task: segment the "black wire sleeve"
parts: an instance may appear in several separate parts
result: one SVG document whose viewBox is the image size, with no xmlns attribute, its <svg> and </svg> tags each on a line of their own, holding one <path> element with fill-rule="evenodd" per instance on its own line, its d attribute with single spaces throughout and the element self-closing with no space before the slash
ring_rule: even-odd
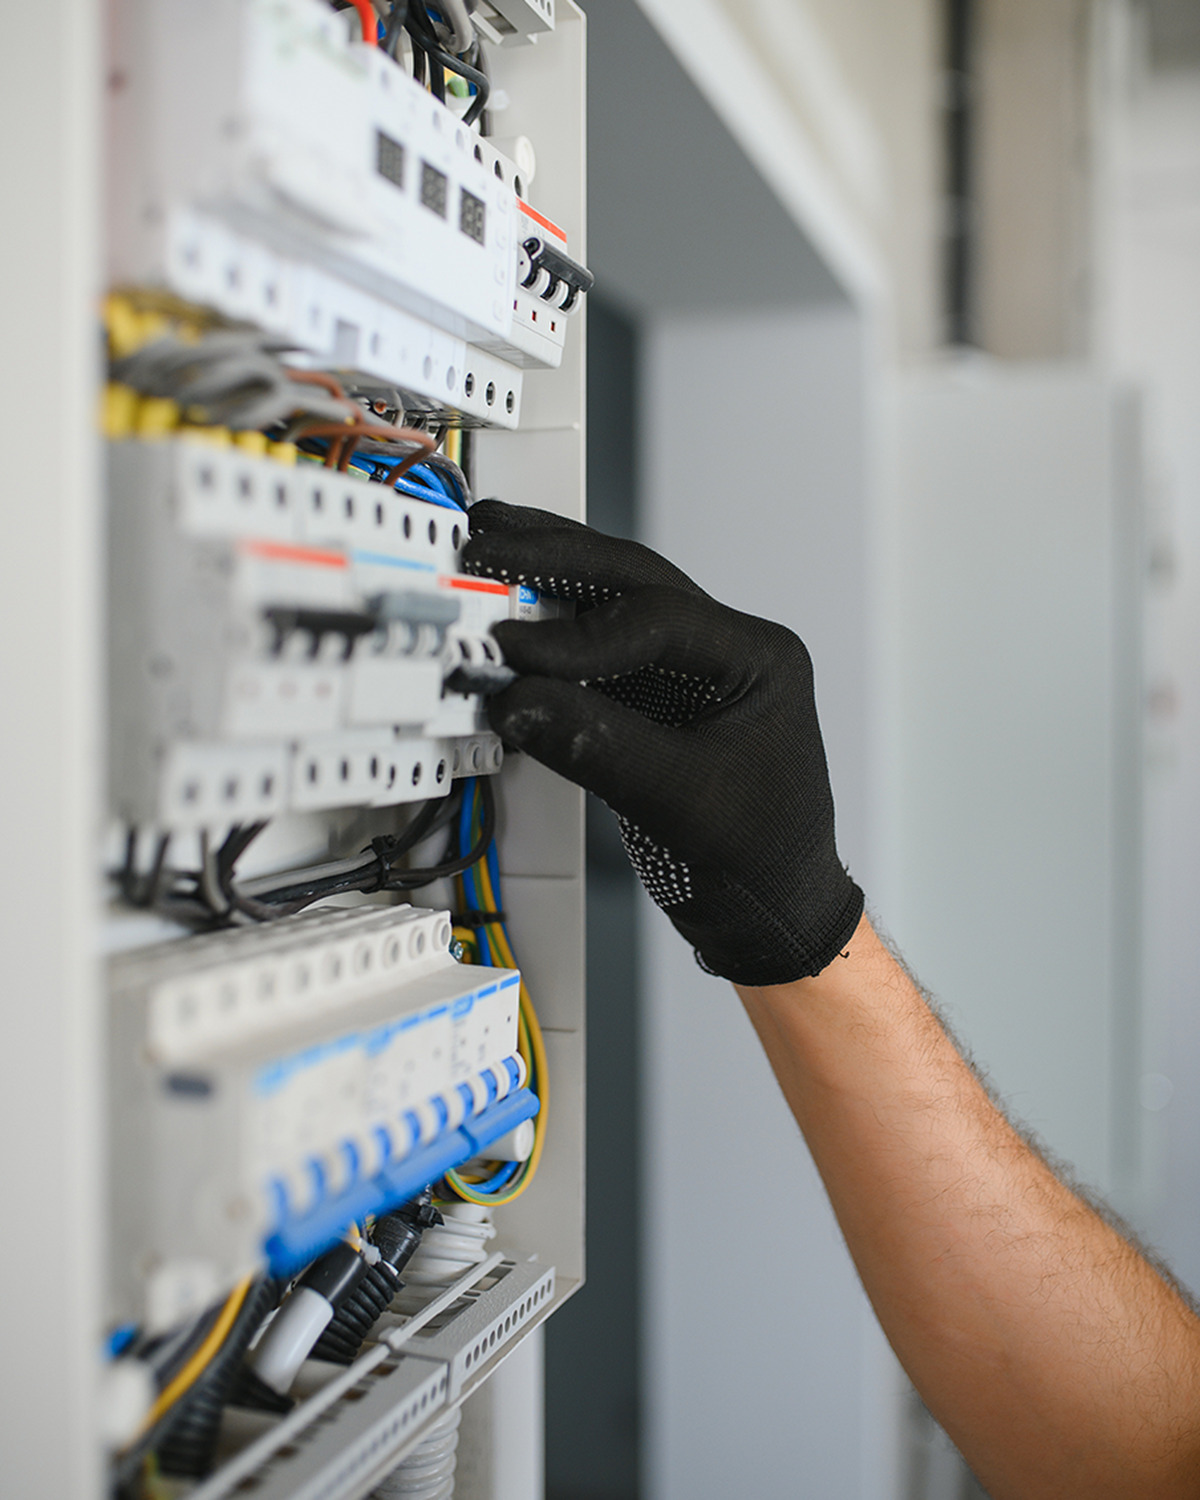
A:
<svg viewBox="0 0 1200 1500">
<path fill-rule="evenodd" d="M 120 1500 L 141 1500 L 143 1463 L 148 1453 L 156 1452 L 164 1472 L 199 1478 L 212 1463 L 222 1412 L 248 1344 L 266 1316 L 278 1302 L 283 1285 L 268 1276 L 250 1288 L 225 1341 L 194 1386 L 163 1414 L 157 1423 L 115 1461 L 111 1475 L 113 1494 Z M 209 1329 L 220 1310 L 219 1306 L 201 1320 Z"/>
<path fill-rule="evenodd" d="M 214 1304 L 189 1325 L 153 1341 L 142 1351 L 135 1346 L 130 1352 L 130 1357 L 137 1358 L 151 1370 L 158 1390 L 164 1389 L 205 1339 L 220 1313 L 220 1304 Z"/>
<path fill-rule="evenodd" d="M 163 1473 L 198 1478 L 207 1473 L 212 1465 L 223 1411 L 228 1402 L 242 1360 L 250 1341 L 266 1316 L 278 1302 L 280 1286 L 273 1278 L 265 1278 L 249 1291 L 223 1346 L 192 1389 L 181 1398 L 173 1421 L 169 1412 L 164 1419 L 168 1429 L 155 1446 Z"/>
<path fill-rule="evenodd" d="M 322 1332 L 309 1357 L 345 1366 L 352 1363 L 378 1319 L 390 1304 L 402 1284 L 392 1268 L 382 1263 L 368 1269 L 362 1281 Z"/>
<path fill-rule="evenodd" d="M 426 1229 L 442 1222 L 442 1216 L 432 1205 L 431 1192 L 427 1189 L 415 1199 L 377 1219 L 370 1233 L 370 1240 L 380 1252 L 379 1262 L 370 1268 L 351 1294 L 338 1308 L 311 1351 L 311 1357 L 343 1365 L 352 1363 L 378 1320 L 403 1284 L 399 1275 L 418 1248 Z"/>
</svg>

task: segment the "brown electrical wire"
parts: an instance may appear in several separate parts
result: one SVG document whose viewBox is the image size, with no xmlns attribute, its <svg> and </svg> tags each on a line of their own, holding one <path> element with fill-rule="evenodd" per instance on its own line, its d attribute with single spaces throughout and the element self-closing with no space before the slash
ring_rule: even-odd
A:
<svg viewBox="0 0 1200 1500">
<path fill-rule="evenodd" d="M 404 434 L 404 439 L 419 444 L 416 450 L 387 472 L 383 482 L 391 485 L 417 463 L 429 457 L 437 451 L 437 444 L 429 435 L 409 428 L 395 430 Z"/>
<path fill-rule="evenodd" d="M 333 375 L 320 371 L 303 370 L 285 366 L 284 370 L 288 379 L 296 383 L 319 386 L 339 400 L 348 400 L 341 384 Z"/>
<path fill-rule="evenodd" d="M 367 438 L 386 445 L 410 443 L 416 445 L 414 452 L 403 457 L 385 476 L 384 483 L 392 484 L 415 464 L 436 453 L 436 443 L 429 435 L 412 428 L 392 426 L 363 419 L 345 423 L 323 422 L 305 422 L 292 433 L 293 439 L 305 437 L 325 437 L 332 440 L 324 462 L 328 468 L 338 465 L 344 449 L 353 450 L 353 438 Z"/>
</svg>

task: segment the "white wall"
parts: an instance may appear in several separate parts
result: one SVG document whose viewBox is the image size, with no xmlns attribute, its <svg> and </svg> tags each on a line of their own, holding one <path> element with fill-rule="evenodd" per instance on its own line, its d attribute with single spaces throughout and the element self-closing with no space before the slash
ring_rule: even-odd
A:
<svg viewBox="0 0 1200 1500">
<path fill-rule="evenodd" d="M 1196 1189 L 1200 1128 L 1200 500 L 1200 95 L 1200 71 L 1194 69 L 1143 76 L 1124 98 L 1114 123 L 1108 313 L 1104 344 L 1111 365 L 1138 381 L 1144 392 L 1150 562 L 1146 655 L 1147 694 L 1145 987 L 1147 1024 L 1144 1061 L 1145 1219 L 1151 1236 L 1166 1250 L 1185 1282 L 1200 1288 L 1200 1194 Z"/>
<path fill-rule="evenodd" d="M 708 1500 L 740 1493 L 761 1500 L 886 1500 L 893 1493 L 891 1371 L 815 1171 L 730 985 L 703 974 L 666 919 L 647 903 L 644 926 L 645 978 L 645 1493 L 652 1500 Z M 647 539 L 728 604 L 783 621 L 804 636 L 816 663 L 817 692 L 838 809 L 840 850 L 860 879 L 870 885 L 868 667 L 869 645 L 866 368 L 860 320 L 844 307 L 746 315 L 675 316 L 649 326 L 646 342 L 643 500 Z"/>
<path fill-rule="evenodd" d="M 7 702 L 0 730 L 0 813 L 9 850 L 0 905 L 0 949 L 4 956 L 4 998 L 0 1018 L 0 1137 L 4 1142 L 4 1218 L 11 1231 L 0 1238 L 0 1274 L 9 1289 L 47 1287 L 47 1248 L 33 1225 L 55 1219 L 64 1226 L 53 1255 L 55 1292 L 6 1298 L 0 1374 L 0 1490 L 7 1495 L 39 1493 L 85 1500 L 101 1494 L 100 1454 L 91 1440 L 96 1402 L 101 1272 L 95 1247 L 103 1241 L 99 1084 L 94 852 L 99 842 L 100 731 L 96 632 L 98 489 L 94 406 L 95 308 L 99 277 L 97 127 L 102 73 L 98 7 L 84 0 L 67 0 L 51 32 L 33 10 L 6 16 L 6 40 L 0 60 L 0 129 L 8 146 L 0 160 L 0 191 L 8 208 L 0 248 L 0 311 L 6 352 L 0 380 L 0 431 L 6 456 L 6 529 L 0 565 L 0 670 Z M 54 462 L 44 464 L 33 441 L 50 391 L 55 411 Z M 16 147 L 36 139 L 36 152 Z"/>
<path fill-rule="evenodd" d="M 1094 1185 L 1128 1191 L 1135 1175 L 1133 1092 L 1137 1069 L 1138 610 L 1141 601 L 1135 413 L 1121 391 L 1081 369 L 981 363 L 911 376 L 902 386 L 897 417 L 888 677 L 893 697 L 887 744 L 890 843 L 884 922 L 1013 1108 Z"/>
</svg>

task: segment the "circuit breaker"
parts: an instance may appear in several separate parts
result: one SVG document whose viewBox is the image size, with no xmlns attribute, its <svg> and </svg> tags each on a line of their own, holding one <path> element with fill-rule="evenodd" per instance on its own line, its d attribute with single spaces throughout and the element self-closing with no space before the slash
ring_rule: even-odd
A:
<svg viewBox="0 0 1200 1500">
<path fill-rule="evenodd" d="M 582 1279 L 582 822 L 579 795 L 532 763 L 507 763 L 486 700 L 512 679 L 491 632 L 498 620 L 547 618 L 561 605 L 463 570 L 472 499 L 484 493 L 582 518 L 585 246 L 583 15 L 567 0 L 416 6 L 298 0 L 111 0 L 107 153 L 104 438 L 106 795 L 104 1014 L 107 1127 L 104 1425 L 110 1490 L 132 1500 L 168 1482 L 182 1495 L 451 1493 L 461 1403 Z"/>
</svg>

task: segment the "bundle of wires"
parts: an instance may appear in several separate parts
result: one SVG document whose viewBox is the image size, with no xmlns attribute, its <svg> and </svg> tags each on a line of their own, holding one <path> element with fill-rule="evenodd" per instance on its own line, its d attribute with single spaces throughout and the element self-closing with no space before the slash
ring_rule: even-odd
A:
<svg viewBox="0 0 1200 1500">
<path fill-rule="evenodd" d="M 465 513 L 470 503 L 470 490 L 462 470 L 453 460 L 436 451 L 413 463 L 403 475 L 396 474 L 396 459 L 375 452 L 354 450 L 343 465 L 343 469 L 389 486 L 401 493 L 437 506 Z M 327 454 L 328 444 L 324 439 L 302 439 L 298 446 L 314 458 L 319 458 Z"/>
<path fill-rule="evenodd" d="M 495 1162 L 480 1172 L 448 1171 L 443 1180 L 446 1196 L 492 1207 L 512 1202 L 527 1189 L 537 1171 L 544 1146 L 549 1100 L 548 1072 L 543 1037 L 524 977 L 519 983 L 518 1050 L 526 1066 L 526 1085 L 537 1095 L 540 1107 L 535 1120 L 534 1150 L 525 1162 Z M 456 881 L 461 913 L 454 928 L 455 936 L 472 959 L 482 965 L 518 969 L 505 922 L 496 843 L 492 836 L 481 859 L 464 869 Z M 477 849 L 485 824 L 488 795 L 487 779 L 471 778 L 466 782 L 459 819 L 459 850 L 465 852 Z"/>
<path fill-rule="evenodd" d="M 411 891 L 456 875 L 483 859 L 494 835 L 496 806 L 487 781 L 473 796 L 481 810 L 475 842 L 462 851 L 456 837 L 451 841 L 452 851 L 433 865 L 413 866 L 402 863 L 415 848 L 448 827 L 460 824 L 464 792 L 460 784 L 448 797 L 424 802 L 400 834 L 377 835 L 359 855 L 315 867 L 291 870 L 241 883 L 235 879 L 235 864 L 266 826 L 265 822 L 234 826 L 216 849 L 205 834 L 201 834 L 201 867 L 197 870 L 175 869 L 166 862 L 170 836 L 158 838 L 148 875 L 137 869 L 137 830 L 128 831 L 124 866 L 114 873 L 121 895 L 131 905 L 154 909 L 177 921 L 208 928 L 241 919 L 263 923 L 295 914 L 315 901 L 352 892 Z"/>
<path fill-rule="evenodd" d="M 439 101 L 445 101 L 445 75 L 447 71 L 460 77 L 473 96 L 462 118 L 465 124 L 472 125 L 485 113 L 490 91 L 490 81 L 483 66 L 482 49 L 474 34 L 465 0 L 441 0 L 436 9 L 425 5 L 423 0 L 394 0 L 381 46 L 395 60 L 399 60 L 401 40 L 407 31 L 412 49 L 414 78 L 423 83 L 427 73 L 430 90 Z"/>
<path fill-rule="evenodd" d="M 173 1333 L 142 1346 L 135 1342 L 126 1349 L 123 1357 L 139 1359 L 151 1370 L 159 1391 L 135 1439 L 115 1459 L 113 1477 L 115 1494 L 122 1497 L 140 1494 L 147 1461 L 166 1473 L 198 1478 L 210 1469 L 215 1452 L 221 1417 L 248 1344 L 278 1300 L 281 1286 L 268 1278 L 246 1277 L 219 1303 Z"/>
</svg>

